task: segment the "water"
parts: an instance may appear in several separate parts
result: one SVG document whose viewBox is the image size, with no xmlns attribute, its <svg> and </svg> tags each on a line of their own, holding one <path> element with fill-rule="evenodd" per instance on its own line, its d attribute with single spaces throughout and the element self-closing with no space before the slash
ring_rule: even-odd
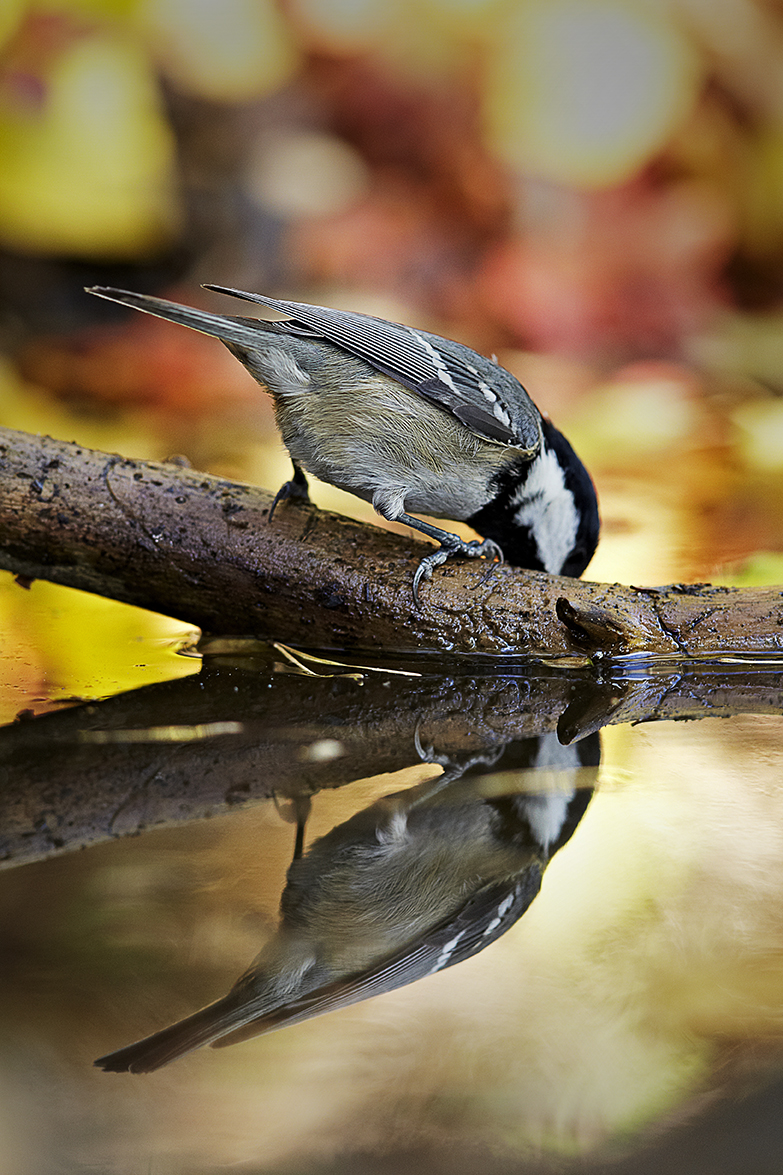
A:
<svg viewBox="0 0 783 1175">
<path fill-rule="evenodd" d="M 0 1128 L 7 1171 L 214 1172 L 233 1164 L 252 1172 L 474 1170 L 778 1171 L 783 1157 L 777 1105 L 783 1014 L 783 813 L 780 673 L 776 665 L 647 668 L 610 683 L 579 667 L 506 666 L 479 676 L 426 659 L 394 665 L 422 676 L 321 667 L 309 676 L 275 651 L 208 656 L 200 672 L 1 728 L 6 868 L 0 873 L 0 925 L 3 942 Z M 260 950 L 275 941 L 280 898 L 297 839 L 297 822 L 304 825 L 304 858 L 291 872 L 287 898 L 310 949 L 331 961 L 326 985 L 351 975 L 382 994 L 226 1048 L 202 1048 L 151 1074 L 103 1073 L 92 1062 L 224 995 Z M 479 907 L 484 893 L 511 912 L 503 927 Z M 427 975 L 462 950 L 471 957 Z"/>
</svg>

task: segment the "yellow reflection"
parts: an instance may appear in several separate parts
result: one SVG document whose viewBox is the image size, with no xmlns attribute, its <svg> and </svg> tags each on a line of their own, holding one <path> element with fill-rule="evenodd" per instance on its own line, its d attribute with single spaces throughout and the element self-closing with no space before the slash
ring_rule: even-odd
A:
<svg viewBox="0 0 783 1175">
<path fill-rule="evenodd" d="M 587 439 L 597 460 L 601 451 L 618 451 L 628 464 L 653 453 L 664 454 L 693 439 L 702 420 L 701 407 L 688 385 L 687 375 L 680 373 L 673 375 L 651 373 L 642 377 L 623 378 L 621 373 L 609 383 L 594 390 L 590 398 L 590 410 L 596 414 L 601 426 Z"/>
<path fill-rule="evenodd" d="M 502 30 L 493 59 L 486 101 L 486 116 L 490 141 L 505 159 L 520 170 L 570 185 L 594 187 L 619 183 L 629 178 L 662 146 L 690 108 L 695 97 L 699 71 L 695 51 L 671 17 L 649 6 L 614 0 L 527 0 L 514 8 Z"/>
<path fill-rule="evenodd" d="M 175 743 L 201 741 L 229 734 L 241 734 L 244 730 L 244 723 L 235 721 L 218 721 L 210 723 L 167 725 L 128 730 L 85 730 L 80 732 L 79 741 L 85 743 L 106 745 L 160 743 Z"/>
<path fill-rule="evenodd" d="M 6 660 L 0 706 L 0 722 L 11 722 L 20 709 L 31 708 L 39 712 L 53 702 L 72 699 L 98 698 L 158 681 L 181 677 L 196 672 L 201 664 L 197 658 L 177 656 L 177 649 L 193 640 L 195 631 L 182 623 L 134 607 L 42 581 L 35 581 L 28 590 L 17 585 L 10 573 L 0 572 L 0 620 L 5 658 L 13 649 L 13 661 Z"/>
<path fill-rule="evenodd" d="M 783 583 L 783 553 L 771 551 L 758 551 L 740 564 L 729 565 L 720 569 L 720 574 L 713 577 L 713 582 L 745 587 L 768 585 L 775 585 Z"/>
<path fill-rule="evenodd" d="M 48 391 L 22 380 L 10 364 L 0 357 L 0 423 L 3 427 L 33 433 L 39 433 L 67 441 L 77 440 L 82 445 L 111 452 L 115 451 L 141 459 L 159 460 L 167 454 L 167 442 L 161 432 L 160 423 L 142 411 L 118 415 L 75 413 Z"/>
</svg>

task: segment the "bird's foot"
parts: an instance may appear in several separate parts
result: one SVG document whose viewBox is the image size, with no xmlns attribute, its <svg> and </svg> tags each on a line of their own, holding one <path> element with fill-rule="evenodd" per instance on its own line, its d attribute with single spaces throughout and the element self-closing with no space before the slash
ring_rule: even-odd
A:
<svg viewBox="0 0 783 1175">
<path fill-rule="evenodd" d="M 294 466 L 294 474 L 292 478 L 281 486 L 274 499 L 268 515 L 268 522 L 271 522 L 277 506 L 280 502 L 293 498 L 304 504 L 310 504 L 310 500 L 307 480 L 305 474 L 298 466 Z"/>
<path fill-rule="evenodd" d="M 431 580 L 433 569 L 454 556 L 460 556 L 472 558 L 483 557 L 503 563 L 504 557 L 501 548 L 491 539 L 464 541 L 456 536 L 448 535 L 448 541 L 444 540 L 439 548 L 422 558 L 416 570 L 413 580 L 413 598 L 417 607 L 421 607 L 418 591 L 422 579 Z"/>
</svg>

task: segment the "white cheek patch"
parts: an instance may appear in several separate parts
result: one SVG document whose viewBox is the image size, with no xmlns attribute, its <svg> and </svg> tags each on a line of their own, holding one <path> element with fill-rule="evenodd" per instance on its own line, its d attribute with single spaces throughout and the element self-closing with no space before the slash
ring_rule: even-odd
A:
<svg viewBox="0 0 783 1175">
<path fill-rule="evenodd" d="M 518 508 L 513 512 L 516 523 L 529 529 L 535 541 L 543 568 L 550 574 L 558 574 L 574 546 L 579 526 L 579 517 L 572 493 L 566 489 L 563 472 L 553 452 L 543 449 L 532 464 L 527 478 L 512 499 L 511 505 Z"/>
<path fill-rule="evenodd" d="M 554 732 L 541 736 L 535 759 L 531 765 L 537 770 L 540 783 L 543 789 L 541 794 L 527 796 L 523 802 L 526 817 L 537 840 L 546 850 L 560 838 L 568 813 L 568 807 L 576 792 L 573 786 L 574 774 L 581 766 L 576 745 L 562 745 Z"/>
<path fill-rule="evenodd" d="M 524 814 L 538 843 L 546 850 L 560 838 L 568 813 L 568 806 L 576 792 L 572 791 L 568 793 L 558 792 L 546 795 L 528 796 L 523 800 Z"/>
<path fill-rule="evenodd" d="M 539 770 L 550 769 L 554 771 L 562 772 L 578 770 L 581 765 L 576 744 L 562 745 L 555 732 L 549 732 L 540 736 L 536 755 L 531 765 Z"/>
</svg>

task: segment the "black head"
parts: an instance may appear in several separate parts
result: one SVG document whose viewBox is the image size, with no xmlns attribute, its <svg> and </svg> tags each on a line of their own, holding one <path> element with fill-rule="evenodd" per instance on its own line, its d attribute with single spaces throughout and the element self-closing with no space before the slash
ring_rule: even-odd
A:
<svg viewBox="0 0 783 1175">
<path fill-rule="evenodd" d="M 495 478 L 496 494 L 489 503 L 466 521 L 480 534 L 497 542 L 510 564 L 530 569 L 577 577 L 586 569 L 596 549 L 600 526 L 597 496 L 592 480 L 568 441 L 547 419 L 542 421 L 543 444 L 539 454 L 530 462 L 523 458 L 505 467 Z"/>
</svg>

